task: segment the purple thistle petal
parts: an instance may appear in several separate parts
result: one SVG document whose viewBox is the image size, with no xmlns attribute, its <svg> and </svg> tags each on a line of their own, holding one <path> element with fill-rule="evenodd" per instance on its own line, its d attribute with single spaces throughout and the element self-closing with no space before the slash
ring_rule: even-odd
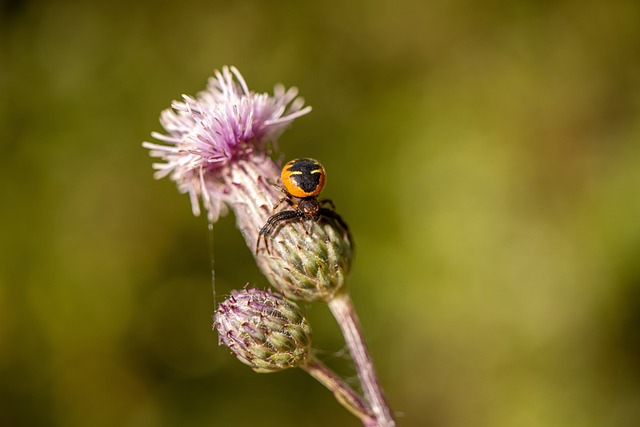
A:
<svg viewBox="0 0 640 427">
<path fill-rule="evenodd" d="M 189 194 L 194 214 L 200 214 L 199 199 L 203 202 L 211 220 L 215 221 L 222 210 L 224 188 L 219 177 L 230 164 L 255 153 L 265 152 L 268 143 L 274 143 L 287 126 L 295 119 L 311 111 L 311 107 L 303 108 L 304 102 L 299 96 L 296 88 L 285 89 L 282 85 L 276 85 L 273 96 L 264 93 L 258 94 L 250 91 L 243 77 L 235 67 L 223 67 L 221 71 L 216 71 L 208 82 L 207 89 L 192 97 L 184 94 L 181 101 L 172 101 L 171 108 L 161 112 L 160 121 L 167 134 L 153 132 L 151 136 L 167 145 L 146 142 L 142 145 L 150 151 L 150 155 L 165 161 L 152 165 L 156 171 L 154 176 L 158 179 L 168 176 L 176 183 L 180 192 Z"/>
</svg>

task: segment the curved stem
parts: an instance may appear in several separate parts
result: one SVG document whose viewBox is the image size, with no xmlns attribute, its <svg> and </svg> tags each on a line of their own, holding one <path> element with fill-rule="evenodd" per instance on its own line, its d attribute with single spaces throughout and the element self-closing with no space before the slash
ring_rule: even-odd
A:
<svg viewBox="0 0 640 427">
<path fill-rule="evenodd" d="M 379 427 L 395 427 L 396 424 L 378 379 L 363 335 L 362 330 L 351 299 L 347 292 L 343 292 L 331 300 L 328 304 L 341 329 L 352 357 L 363 389 L 364 395 L 370 406 Z"/>
<path fill-rule="evenodd" d="M 360 419 L 365 427 L 376 427 L 378 426 L 370 408 L 357 393 L 329 368 L 312 355 L 304 364 L 300 366 L 302 368 L 326 387 L 331 390 L 336 398 L 343 406 Z"/>
</svg>

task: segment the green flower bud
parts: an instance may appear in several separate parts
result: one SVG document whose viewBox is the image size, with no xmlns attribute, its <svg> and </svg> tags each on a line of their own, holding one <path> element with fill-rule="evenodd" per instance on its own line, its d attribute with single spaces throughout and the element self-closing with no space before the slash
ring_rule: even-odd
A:
<svg viewBox="0 0 640 427">
<path fill-rule="evenodd" d="M 305 361 L 310 352 L 311 340 L 311 328 L 298 306 L 277 294 L 255 289 L 248 289 L 233 291 L 230 297 L 219 305 L 214 317 L 213 327 L 219 332 L 219 344 L 225 344 L 240 361 L 250 366 L 254 371 L 262 373 L 274 372 L 297 366 Z"/>
<path fill-rule="evenodd" d="M 353 256 L 353 245 L 348 231 L 339 221 L 333 218 L 322 217 L 314 219 L 306 219 L 298 218 L 278 223 L 269 235 L 258 245 L 259 232 L 274 212 L 273 207 L 284 196 L 275 185 L 280 170 L 269 157 L 255 157 L 248 160 L 240 160 L 229 169 L 227 175 L 225 201 L 235 212 L 238 227 L 244 236 L 249 248 L 255 251 L 257 264 L 272 286 L 289 299 L 313 302 L 329 302 L 345 287 Z"/>
<path fill-rule="evenodd" d="M 346 286 L 353 252 L 351 242 L 345 231 L 334 221 L 322 219 L 317 221 L 311 220 L 282 224 L 269 242 L 270 253 L 263 251 L 260 255 L 260 265 L 263 272 L 275 288 L 291 299 L 306 301 L 329 301 Z"/>
</svg>

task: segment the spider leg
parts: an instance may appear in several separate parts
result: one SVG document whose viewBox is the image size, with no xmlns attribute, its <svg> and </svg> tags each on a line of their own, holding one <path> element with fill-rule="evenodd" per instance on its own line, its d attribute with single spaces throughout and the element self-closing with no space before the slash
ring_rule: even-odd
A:
<svg viewBox="0 0 640 427">
<path fill-rule="evenodd" d="M 349 241 L 353 244 L 353 242 L 350 231 L 346 223 L 338 213 L 333 210 L 325 208 L 320 208 L 318 214 L 320 216 L 334 220 L 338 223 L 345 233 L 345 234 Z"/>
<path fill-rule="evenodd" d="M 284 202 L 286 202 L 290 205 L 288 206 L 293 206 L 294 202 L 288 197 L 283 197 L 273 206 L 272 210 L 274 211 Z"/>
<path fill-rule="evenodd" d="M 277 184 L 273 186 L 281 192 L 288 198 L 290 197 L 290 195 L 284 187 L 278 184 Z"/>
<path fill-rule="evenodd" d="M 258 238 L 256 244 L 256 255 L 258 251 L 261 238 L 264 238 L 267 251 L 270 255 L 267 238 L 271 233 L 279 222 L 288 220 L 300 217 L 300 215 L 297 211 L 291 210 L 287 210 L 285 211 L 277 212 L 269 218 L 259 232 Z"/>
<path fill-rule="evenodd" d="M 323 199 L 318 202 L 320 206 L 321 205 L 328 204 L 331 208 L 331 209 L 335 211 L 335 206 L 332 200 L 328 199 Z"/>
</svg>

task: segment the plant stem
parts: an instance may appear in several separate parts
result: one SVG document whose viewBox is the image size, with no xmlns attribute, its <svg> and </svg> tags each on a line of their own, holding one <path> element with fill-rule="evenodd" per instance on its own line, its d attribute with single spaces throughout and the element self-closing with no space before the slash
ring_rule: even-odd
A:
<svg viewBox="0 0 640 427">
<path fill-rule="evenodd" d="M 364 395 L 370 406 L 379 427 L 395 427 L 396 425 L 393 415 L 384 395 L 372 362 L 352 300 L 347 292 L 341 292 L 327 304 L 341 329 L 350 352 L 361 383 Z"/>
<path fill-rule="evenodd" d="M 357 393 L 329 368 L 312 355 L 304 364 L 300 366 L 302 368 L 326 387 L 331 390 L 336 398 L 343 406 L 360 419 L 365 427 L 377 427 L 378 425 L 369 407 Z"/>
</svg>

